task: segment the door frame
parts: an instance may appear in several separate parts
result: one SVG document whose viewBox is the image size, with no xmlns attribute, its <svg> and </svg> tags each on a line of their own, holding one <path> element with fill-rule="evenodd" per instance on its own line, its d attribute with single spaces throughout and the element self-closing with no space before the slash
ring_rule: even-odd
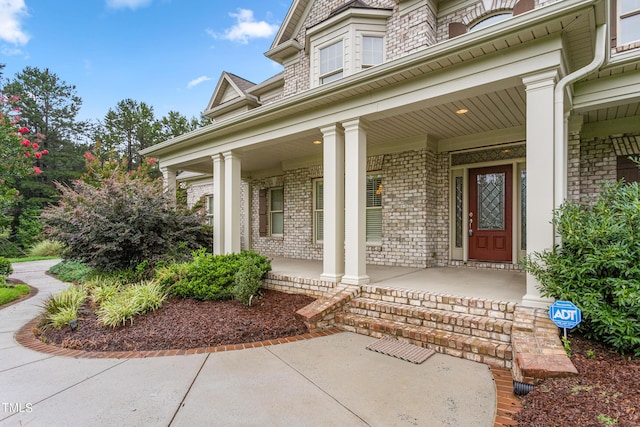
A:
<svg viewBox="0 0 640 427">
<path fill-rule="evenodd" d="M 523 258 L 526 254 L 526 248 L 523 247 L 524 241 L 522 221 L 522 205 L 521 176 L 526 167 L 526 158 L 516 158 L 500 161 L 480 162 L 449 167 L 449 261 L 469 261 L 468 217 L 469 209 L 469 169 L 474 169 L 494 166 L 511 165 L 513 169 L 512 176 L 512 231 L 512 264 L 517 264 L 519 259 Z M 462 238 L 461 246 L 456 246 L 456 182 L 457 178 L 461 184 L 462 190 Z"/>
</svg>

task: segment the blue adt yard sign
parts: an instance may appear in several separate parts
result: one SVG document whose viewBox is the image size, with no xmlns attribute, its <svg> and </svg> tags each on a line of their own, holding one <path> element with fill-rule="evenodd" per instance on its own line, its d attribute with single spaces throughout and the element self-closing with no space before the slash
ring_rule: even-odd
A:
<svg viewBox="0 0 640 427">
<path fill-rule="evenodd" d="M 566 301 L 557 301 L 549 307 L 549 315 L 552 321 L 560 328 L 571 329 L 577 326 L 581 321 L 581 313 L 580 309 L 570 302 Z"/>
</svg>

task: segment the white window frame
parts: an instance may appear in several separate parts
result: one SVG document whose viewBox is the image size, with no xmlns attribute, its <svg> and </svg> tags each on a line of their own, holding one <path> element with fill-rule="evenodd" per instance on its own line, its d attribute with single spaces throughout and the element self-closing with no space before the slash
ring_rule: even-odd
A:
<svg viewBox="0 0 640 427">
<path fill-rule="evenodd" d="M 363 70 L 385 62 L 386 53 L 385 44 L 385 38 L 383 34 L 360 33 L 360 38 L 360 68 Z M 380 53 L 380 62 L 370 62 L 372 63 L 365 62 L 365 45 L 366 39 L 375 39 L 380 40 L 381 45 L 379 55 Z"/>
<path fill-rule="evenodd" d="M 372 246 L 378 246 L 382 244 L 382 194 L 383 190 L 382 181 L 382 176 L 379 174 L 367 174 L 367 197 L 366 216 L 367 220 L 366 225 L 367 245 Z M 323 243 L 323 238 L 324 226 L 322 232 L 322 236 L 320 236 L 319 223 L 324 224 L 324 212 L 323 207 L 318 207 L 319 197 L 324 197 L 324 194 L 319 194 L 323 189 L 323 178 L 313 179 L 313 238 L 315 243 L 319 244 Z M 376 233 L 377 239 L 370 239 L 369 237 L 373 232 L 369 229 L 373 226 L 368 219 L 374 216 L 379 216 L 379 229 Z M 379 180 L 379 188 L 373 189 L 368 189 L 371 177 Z M 371 198 L 369 191 L 379 191 L 379 200 L 374 206 L 372 202 L 377 198 Z M 321 203 L 325 204 L 323 198 Z"/>
<path fill-rule="evenodd" d="M 345 42 L 342 38 L 319 48 L 318 53 L 319 81 L 320 85 L 325 84 L 343 77 L 345 74 Z M 334 68 L 323 70 L 323 64 L 330 61 L 334 61 L 336 63 Z M 323 53 L 327 53 L 326 61 L 323 61 Z"/>
<path fill-rule="evenodd" d="M 214 219 L 213 194 L 203 196 L 205 197 L 205 215 L 207 220 L 207 224 L 211 226 L 213 226 L 214 222 Z"/>
<path fill-rule="evenodd" d="M 281 237 L 284 233 L 284 187 L 275 187 L 269 189 L 268 194 L 268 211 L 269 233 L 270 236 Z M 273 194 L 276 191 L 282 191 L 282 209 L 274 209 L 273 202 L 274 199 Z M 282 228 L 282 232 L 278 233 L 274 232 L 274 227 L 275 221 L 273 216 L 277 214 L 281 215 Z"/>
<path fill-rule="evenodd" d="M 623 41 L 622 21 L 626 19 L 635 17 L 640 15 L 640 4 L 638 8 L 622 13 L 622 4 L 623 0 L 616 0 L 617 2 L 616 6 L 617 14 L 617 27 L 616 25 L 617 31 L 617 46 L 623 46 L 640 42 L 640 37 L 634 40 L 627 41 Z"/>
</svg>

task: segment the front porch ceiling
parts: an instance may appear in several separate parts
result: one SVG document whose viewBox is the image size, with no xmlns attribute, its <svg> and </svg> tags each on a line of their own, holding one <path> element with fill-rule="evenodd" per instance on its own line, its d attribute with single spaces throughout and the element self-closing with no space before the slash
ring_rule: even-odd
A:
<svg viewBox="0 0 640 427">
<path fill-rule="evenodd" d="M 524 126 L 526 116 L 525 91 L 523 86 L 516 86 L 502 89 L 480 95 L 452 100 L 433 106 L 414 106 L 411 110 L 399 109 L 395 112 L 387 112 L 383 115 L 373 114 L 364 118 L 368 121 L 367 142 L 370 147 L 386 143 L 405 140 L 421 136 L 427 136 L 433 141 L 466 136 L 515 127 Z M 295 134 L 280 139 L 246 147 L 241 150 L 243 172 L 248 174 L 261 170 L 277 170 L 283 167 L 281 163 L 298 159 L 322 157 L 322 145 L 313 144 L 313 141 L 322 140 L 322 135 L 319 129 L 313 129 L 308 131 Z M 211 174 L 212 164 L 207 158 L 201 161 L 183 166 L 185 170 Z M 465 114 L 455 114 L 461 107 L 469 111 Z"/>
</svg>

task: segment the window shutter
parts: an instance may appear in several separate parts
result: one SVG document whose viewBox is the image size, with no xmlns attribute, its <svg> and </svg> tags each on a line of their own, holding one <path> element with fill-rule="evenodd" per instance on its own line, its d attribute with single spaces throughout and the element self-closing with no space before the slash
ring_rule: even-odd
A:
<svg viewBox="0 0 640 427">
<path fill-rule="evenodd" d="M 535 5 L 534 0 L 520 0 L 514 5 L 512 14 L 515 16 L 534 9 Z"/>
<path fill-rule="evenodd" d="M 458 22 L 451 22 L 453 23 L 449 23 L 449 39 L 466 33 L 468 29 L 466 25 L 462 23 Z"/>
<path fill-rule="evenodd" d="M 266 237 L 268 234 L 268 224 L 267 220 L 268 216 L 267 207 L 267 189 L 260 189 L 259 192 L 259 235 L 262 237 Z"/>
</svg>

